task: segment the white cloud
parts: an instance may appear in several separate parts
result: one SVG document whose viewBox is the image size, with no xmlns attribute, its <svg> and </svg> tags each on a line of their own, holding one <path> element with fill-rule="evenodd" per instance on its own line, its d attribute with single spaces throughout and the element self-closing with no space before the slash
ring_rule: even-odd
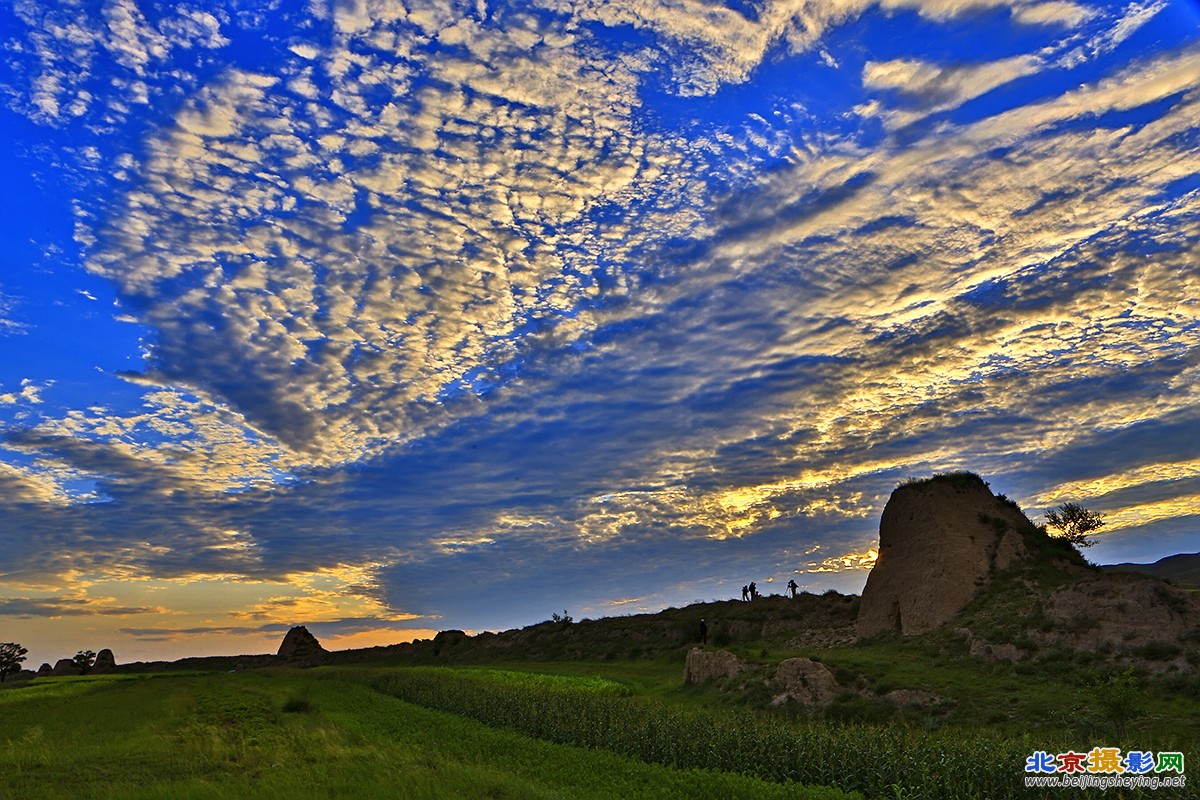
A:
<svg viewBox="0 0 1200 800">
<path fill-rule="evenodd" d="M 112 122 L 127 116 L 130 103 L 143 106 L 153 101 L 146 80 L 153 77 L 157 86 L 167 90 L 177 81 L 186 83 L 187 75 L 177 69 L 164 69 L 175 49 L 218 49 L 230 42 L 221 32 L 221 21 L 212 13 L 180 5 L 157 26 L 148 21 L 134 0 L 116 0 L 102 4 L 83 4 L 66 0 L 45 3 L 28 0 L 16 0 L 13 11 L 23 25 L 17 47 L 34 57 L 18 64 L 18 73 L 28 81 L 28 101 L 14 100 L 15 107 L 39 123 L 62 125 L 93 113 Z M 107 104 L 97 100 L 97 81 L 107 82 L 120 98 L 112 97 Z M 117 67 L 110 69 L 105 61 L 111 57 Z"/>
<path fill-rule="evenodd" d="M 943 66 L 919 60 L 899 59 L 883 62 L 866 62 L 863 72 L 863 85 L 870 90 L 889 90 L 897 93 L 910 105 L 915 106 L 917 110 L 900 110 L 884 114 L 891 126 L 902 127 L 935 112 L 956 108 L 963 103 L 1019 78 L 1036 73 L 1044 67 L 1043 58 L 1033 55 L 1020 55 L 992 62 L 965 65 Z"/>
<path fill-rule="evenodd" d="M 211 346 L 259 369 L 254 406 L 245 408 L 251 424 L 270 426 L 284 405 L 309 419 L 286 430 L 287 445 L 320 464 L 360 459 L 418 433 L 412 405 L 432 404 L 474 372 L 495 370 L 513 347 L 509 338 L 529 319 L 554 319 L 596 294 L 590 279 L 600 247 L 586 215 L 601 203 L 628 203 L 673 179 L 663 167 L 673 145 L 632 131 L 638 76 L 623 67 L 593 63 L 594 54 L 571 46 L 569 37 L 532 50 L 519 25 L 512 29 L 459 28 L 458 41 L 492 59 L 487 64 L 453 55 L 431 57 L 424 70 L 440 81 L 413 95 L 406 92 L 411 67 L 336 47 L 320 56 L 335 77 L 329 95 L 349 113 L 336 127 L 309 116 L 316 87 L 300 66 L 289 84 L 299 96 L 278 92 L 277 77 L 232 70 L 179 111 L 175 128 L 149 144 L 150 158 L 137 167 L 141 183 L 104 231 L 93 268 L 155 304 L 149 318 L 167 332 L 158 348 L 169 370 L 199 370 L 189 377 L 241 404 L 246 399 L 228 385 L 229 362 L 195 363 L 195 332 L 174 323 L 214 308 L 226 322 Z M 193 287 L 170 297 L 157 295 L 158 286 L 183 279 Z M 371 210 L 351 226 L 346 223 L 364 201 Z M 389 26 L 376 18 L 371 35 Z"/>
<path fill-rule="evenodd" d="M 39 385 L 30 379 L 22 379 L 20 391 L 0 393 L 0 405 L 37 405 L 43 402 L 40 394 L 49 385 Z"/>
<path fill-rule="evenodd" d="M 28 466 L 20 466 L 0 461 L 0 492 L 4 497 L 6 502 L 12 504 L 44 504 L 48 506 L 65 506 L 73 500 L 72 495 L 67 486 L 67 482 L 79 476 L 79 471 L 58 469 L 44 462 Z"/>
<path fill-rule="evenodd" d="M 209 401 L 175 391 L 158 390 L 146 392 L 143 414 L 121 416 L 101 406 L 71 411 L 61 418 L 46 418 L 32 430 L 32 446 L 54 446 L 58 443 L 89 443 L 94 449 L 98 471 L 123 459 L 126 465 L 138 465 L 161 493 L 171 493 L 186 485 L 193 492 L 220 493 L 273 486 L 298 465 L 294 458 L 276 442 L 251 428 L 241 417 Z"/>
<path fill-rule="evenodd" d="M 12 335 L 25 332 L 26 328 L 23 324 L 12 318 L 12 313 L 17 302 L 0 291 L 0 336 L 7 335 Z"/>
<path fill-rule="evenodd" d="M 160 29 L 168 40 L 176 42 L 183 47 L 202 47 L 208 49 L 215 49 L 227 46 L 231 41 L 221 33 L 221 22 L 213 13 L 177 6 L 176 16 L 165 19 L 160 25 Z"/>
<path fill-rule="evenodd" d="M 1097 12 L 1086 6 L 1065 0 L 1061 1 L 1053 1 L 1016 6 L 1013 13 L 1014 19 L 1024 24 L 1035 25 L 1052 25 L 1070 27 L 1077 27 L 1095 16 Z"/>
<path fill-rule="evenodd" d="M 320 49 L 313 44 L 301 42 L 292 45 L 288 48 L 290 50 L 303 58 L 309 60 L 315 60 L 320 53 Z"/>
<path fill-rule="evenodd" d="M 118 62 L 140 76 L 145 76 L 147 66 L 151 61 L 162 61 L 167 54 L 169 45 L 165 37 L 148 24 L 133 0 L 115 0 L 104 5 L 102 11 L 108 33 L 105 44 Z"/>
<path fill-rule="evenodd" d="M 1060 64 L 1069 68 L 1075 68 L 1081 64 L 1113 51 L 1166 7 L 1167 3 L 1160 0 L 1147 0 L 1147 2 L 1133 2 L 1123 8 L 1105 17 L 1105 21 L 1109 23 L 1105 28 L 1090 35 L 1084 43 L 1067 51 L 1059 59 Z"/>
</svg>

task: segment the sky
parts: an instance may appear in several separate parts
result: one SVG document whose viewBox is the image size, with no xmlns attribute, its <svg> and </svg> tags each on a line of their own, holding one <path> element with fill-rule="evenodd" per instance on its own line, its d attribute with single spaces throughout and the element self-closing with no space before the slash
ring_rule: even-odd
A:
<svg viewBox="0 0 1200 800">
<path fill-rule="evenodd" d="M 1046 510 L 1071 500 L 1106 515 L 1093 562 L 1141 561 L 1200 549 L 1200 12 L 1195 0 L 1096 3 L 1074 0 L 338 0 L 167 3 L 142 0 L 13 0 L 0 11 L 0 156 L 5 187 L 0 224 L 0 639 L 29 647 L 29 666 L 108 646 L 120 661 L 274 651 L 288 627 L 304 623 L 331 649 L 401 642 L 443 629 L 504 630 L 567 613 L 592 618 L 737 596 L 746 582 L 775 593 L 791 578 L 808 591 L 860 592 L 877 547 L 879 513 L 899 481 L 957 469 L 976 471 L 1040 523 Z"/>
</svg>

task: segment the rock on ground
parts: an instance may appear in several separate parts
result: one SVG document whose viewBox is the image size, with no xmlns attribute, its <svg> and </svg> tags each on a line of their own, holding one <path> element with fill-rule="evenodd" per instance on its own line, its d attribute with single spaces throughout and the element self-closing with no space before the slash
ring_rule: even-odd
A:
<svg viewBox="0 0 1200 800">
<path fill-rule="evenodd" d="M 745 661 L 726 651 L 707 651 L 697 647 L 690 650 L 685 660 L 684 683 L 690 685 L 725 681 L 736 677 L 748 667 Z"/>
<path fill-rule="evenodd" d="M 841 691 L 835 675 L 828 667 L 821 663 L 805 658 L 793 658 L 782 661 L 777 668 L 774 680 L 776 687 L 782 691 L 772 701 L 772 705 L 779 705 L 789 701 L 795 701 L 811 708 L 826 706 L 833 702 Z"/>
</svg>

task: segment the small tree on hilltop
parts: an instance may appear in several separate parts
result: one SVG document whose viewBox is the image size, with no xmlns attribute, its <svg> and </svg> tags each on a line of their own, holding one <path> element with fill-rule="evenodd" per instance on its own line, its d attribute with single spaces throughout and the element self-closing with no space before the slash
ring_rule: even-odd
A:
<svg viewBox="0 0 1200 800">
<path fill-rule="evenodd" d="M 1087 535 L 1105 525 L 1102 514 L 1087 509 L 1075 503 L 1067 502 L 1046 513 L 1047 525 L 1058 530 L 1057 536 L 1066 540 L 1076 547 L 1089 547 L 1096 542 Z"/>
<path fill-rule="evenodd" d="M 14 642 L 2 642 L 0 646 L 0 682 L 4 681 L 7 675 L 18 672 L 21 668 L 21 663 L 26 660 L 27 649 Z"/>
<path fill-rule="evenodd" d="M 96 655 L 93 651 L 87 650 L 81 650 L 71 659 L 79 669 L 81 674 L 88 674 L 95 662 Z"/>
</svg>

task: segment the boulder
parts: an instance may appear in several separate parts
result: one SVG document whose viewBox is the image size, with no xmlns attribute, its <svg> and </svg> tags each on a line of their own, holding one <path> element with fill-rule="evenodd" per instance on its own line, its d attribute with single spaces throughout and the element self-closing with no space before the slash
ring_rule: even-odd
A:
<svg viewBox="0 0 1200 800">
<path fill-rule="evenodd" d="M 315 666 L 321 663 L 328 653 L 320 644 L 314 635 L 308 631 L 305 626 L 297 626 L 290 629 L 285 636 L 276 657 L 287 666 Z"/>
<path fill-rule="evenodd" d="M 807 707 L 816 708 L 827 706 L 835 700 L 841 690 L 833 672 L 822 663 L 805 658 L 792 658 L 781 662 L 776 671 L 774 683 L 781 692 L 773 698 L 772 705 L 780 705 L 789 701 L 798 702 Z"/>
<path fill-rule="evenodd" d="M 690 650 L 685 660 L 684 683 L 690 685 L 725 681 L 736 677 L 747 668 L 748 664 L 735 655 L 726 651 L 707 651 L 697 647 Z"/>
<path fill-rule="evenodd" d="M 110 649 L 105 648 L 97 653 L 91 672 L 97 674 L 103 674 L 111 671 L 116 667 L 115 657 Z"/>
<path fill-rule="evenodd" d="M 65 676 L 80 675 L 81 671 L 78 665 L 71 659 L 59 659 L 54 666 L 51 674 L 55 676 Z"/>
<path fill-rule="evenodd" d="M 900 486 L 893 492 L 881 516 L 878 558 L 864 588 L 855 629 L 860 638 L 894 630 L 906 635 L 932 630 L 952 618 L 994 574 L 1029 557 L 1021 531 L 1034 526 L 1015 505 L 994 496 L 982 479 L 968 472 Z"/>
</svg>

